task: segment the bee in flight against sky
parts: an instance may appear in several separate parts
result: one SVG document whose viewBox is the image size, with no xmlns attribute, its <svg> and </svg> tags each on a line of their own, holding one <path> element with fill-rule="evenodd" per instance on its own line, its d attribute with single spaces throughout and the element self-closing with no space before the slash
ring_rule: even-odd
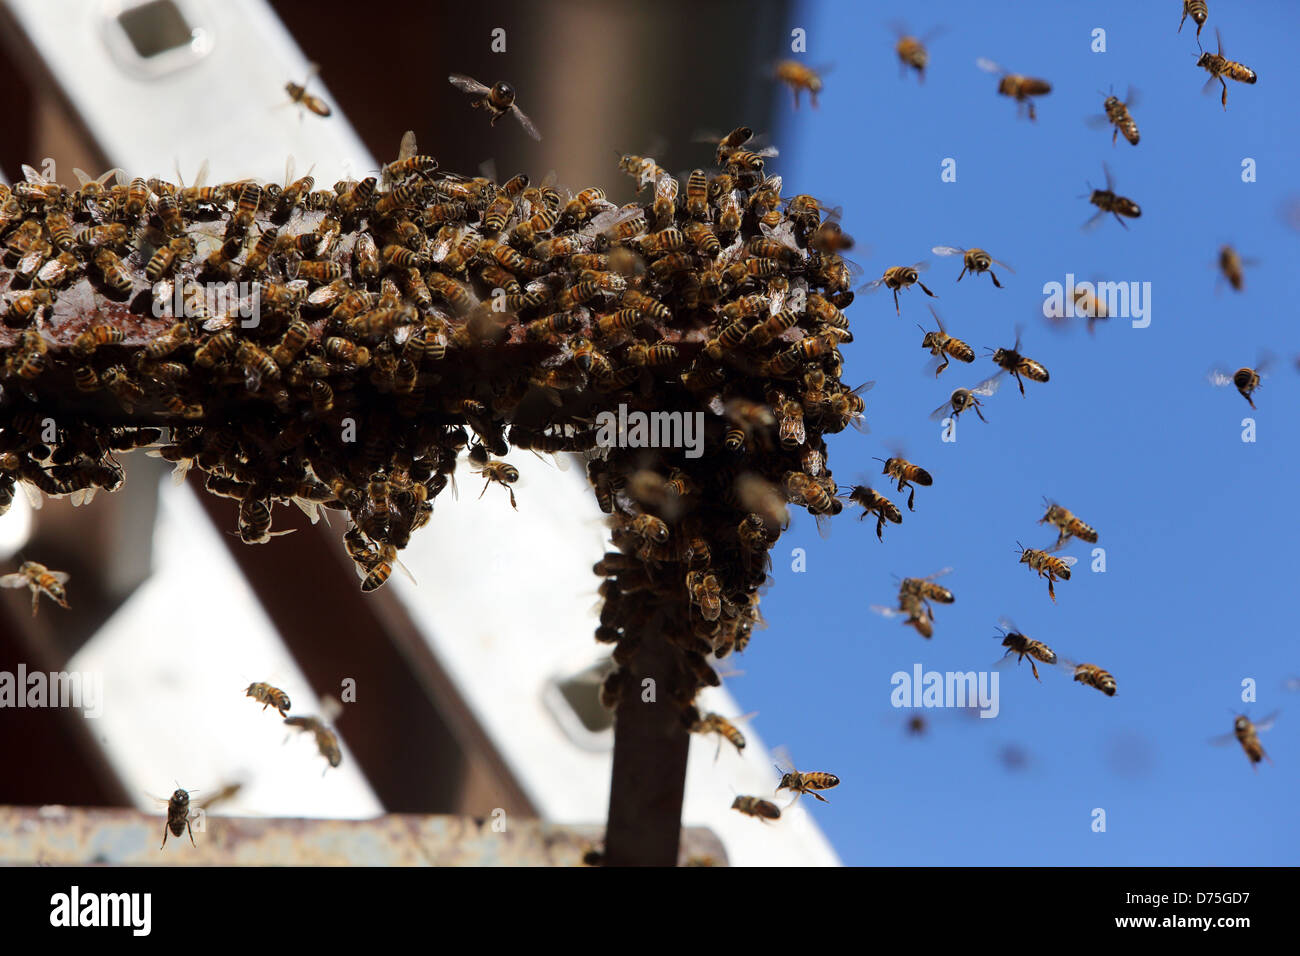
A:
<svg viewBox="0 0 1300 956">
<path fill-rule="evenodd" d="M 916 71 L 919 82 L 923 83 L 925 71 L 929 61 L 929 56 L 926 44 L 943 32 L 943 27 L 935 27 L 919 38 L 909 33 L 901 23 L 897 22 L 890 24 L 897 38 L 895 51 L 900 63 L 900 75 L 905 77 L 908 67 Z"/>
<path fill-rule="evenodd" d="M 1108 696 L 1115 697 L 1116 689 L 1116 682 L 1113 676 L 1108 672 L 1096 665 L 1087 663 L 1075 664 L 1066 663 L 1074 669 L 1074 680 L 1095 688 L 1101 691 Z"/>
<path fill-rule="evenodd" d="M 950 415 L 955 421 L 964 410 L 973 409 L 982 421 L 987 422 L 980 410 L 982 404 L 977 396 L 988 397 L 995 393 L 999 385 L 1001 372 L 969 389 L 960 388 L 953 391 L 948 400 L 932 412 L 929 417 L 933 421 L 938 421 Z"/>
<path fill-rule="evenodd" d="M 994 259 L 984 250 L 977 248 L 965 249 L 947 246 L 936 246 L 931 249 L 934 254 L 945 256 L 963 255 L 963 269 L 957 278 L 959 282 L 969 270 L 973 274 L 988 272 L 996 288 L 1002 288 L 1001 284 L 991 268 L 992 264 L 997 264 L 1011 272 L 1016 271 L 1004 262 Z"/>
<path fill-rule="evenodd" d="M 1213 738 L 1212 743 L 1224 744 L 1235 740 L 1239 742 L 1255 770 L 1260 762 L 1266 758 L 1270 763 L 1274 763 L 1264 750 L 1258 738 L 1258 733 L 1271 729 L 1276 721 L 1277 713 L 1275 712 L 1262 721 L 1254 722 L 1244 715 L 1235 715 L 1233 733 Z"/>
<path fill-rule="evenodd" d="M 1050 523 L 1059 530 L 1058 541 L 1048 550 L 1054 552 L 1061 549 L 1072 536 L 1089 543 L 1097 543 L 1098 535 L 1096 530 L 1079 519 L 1069 510 L 1045 498 L 1044 503 L 1047 507 L 1047 511 L 1043 518 L 1039 519 L 1038 524 Z"/>
<path fill-rule="evenodd" d="M 1258 260 L 1250 258 L 1242 258 L 1232 245 L 1224 244 L 1219 251 L 1217 265 L 1221 274 L 1220 281 L 1227 281 L 1234 291 L 1242 291 L 1244 287 L 1243 266 L 1257 264 Z"/>
<path fill-rule="evenodd" d="M 476 108 L 487 109 L 492 115 L 489 125 L 495 125 L 496 121 L 508 112 L 513 114 L 530 136 L 538 141 L 542 138 L 530 118 L 523 113 L 515 102 L 516 90 L 508 83 L 500 80 L 490 88 L 466 75 L 452 73 L 448 78 L 450 83 L 458 89 L 476 95 L 472 105 Z"/>
<path fill-rule="evenodd" d="M 792 89 L 795 108 L 799 108 L 800 94 L 801 90 L 808 90 L 812 107 L 818 107 L 817 97 L 824 87 L 820 73 L 829 71 L 827 68 L 814 69 L 794 60 L 783 60 L 776 65 L 774 73 L 777 80 L 786 84 Z"/>
<path fill-rule="evenodd" d="M 784 770 L 779 764 L 775 767 L 782 776 L 776 792 L 786 789 L 793 791 L 795 795 L 787 809 L 805 793 L 812 795 L 819 801 L 829 803 L 827 799 L 821 796 L 817 791 L 832 789 L 840 784 L 840 780 L 836 775 L 825 772 L 798 772 L 787 753 L 780 751 L 777 757 L 792 766 L 789 771 Z"/>
<path fill-rule="evenodd" d="M 1129 143 L 1136 146 L 1140 139 L 1140 132 L 1129 110 L 1137 103 L 1137 93 L 1130 87 L 1126 96 L 1126 100 L 1122 101 L 1112 93 L 1106 96 L 1103 102 L 1104 115 L 1091 117 L 1088 122 L 1095 127 L 1113 125 L 1112 145 L 1116 145 L 1118 136 L 1122 133 Z"/>
<path fill-rule="evenodd" d="M 987 349 L 992 353 L 992 360 L 1000 366 L 1003 372 L 1009 372 L 1016 380 L 1023 397 L 1025 393 L 1022 376 L 1041 383 L 1049 382 L 1049 373 L 1041 363 L 1020 354 L 1020 331 L 1018 328 L 1015 344 L 1012 348 Z"/>
<path fill-rule="evenodd" d="M 1203 92 L 1208 92 L 1212 87 L 1213 81 L 1217 79 L 1222 85 L 1221 105 L 1226 112 L 1227 87 L 1224 77 L 1248 84 L 1256 84 L 1258 75 L 1249 68 L 1238 62 L 1227 59 L 1224 55 L 1221 35 L 1216 27 L 1216 38 L 1218 45 L 1218 53 L 1202 52 L 1195 66 L 1206 69 L 1210 75 L 1203 88 Z"/>
<path fill-rule="evenodd" d="M 321 117 L 327 117 L 331 115 L 331 108 L 320 98 L 306 92 L 306 87 L 312 77 L 319 73 L 319 66 L 314 63 L 310 63 L 307 76 L 301 84 L 290 82 L 286 84 L 286 90 L 290 96 L 291 102 L 295 103 Z"/>
<path fill-rule="evenodd" d="M 849 502 L 860 505 L 865 510 L 859 517 L 861 521 L 871 514 L 877 515 L 877 535 L 879 540 L 883 542 L 883 528 L 886 521 L 898 524 L 902 523 L 902 513 L 894 503 L 865 484 L 853 485 L 849 492 Z"/>
<path fill-rule="evenodd" d="M 927 331 L 918 324 L 924 336 L 922 347 L 930 351 L 935 360 L 931 363 L 935 368 L 936 379 L 950 364 L 950 357 L 964 363 L 973 363 L 975 359 L 974 349 L 967 343 L 948 334 L 938 313 L 931 304 L 930 309 L 938 326 L 938 331 Z"/>
<path fill-rule="evenodd" d="M 36 617 L 40 595 L 44 593 L 66 610 L 69 606 L 64 586 L 71 577 L 64 571 L 51 571 L 42 564 L 31 561 L 24 561 L 17 572 L 0 577 L 0 587 L 9 588 L 30 587 L 32 595 L 32 614 Z"/>
<path fill-rule="evenodd" d="M 932 476 L 925 470 L 903 458 L 900 452 L 895 451 L 892 457 L 886 459 L 878 458 L 873 459 L 884 463 L 883 473 L 896 481 L 898 492 L 909 490 L 908 510 L 914 510 L 913 505 L 915 494 L 915 489 L 911 483 L 927 487 L 933 484 Z"/>
<path fill-rule="evenodd" d="M 1196 36 L 1199 40 L 1200 33 L 1208 18 L 1208 10 L 1206 0 L 1184 0 L 1182 16 L 1177 33 L 1180 32 L 1186 19 L 1190 15 L 1197 27 Z"/>
<path fill-rule="evenodd" d="M 779 819 L 782 811 L 772 802 L 753 796 L 736 796 L 731 807 L 746 815 L 753 816 L 765 822 Z"/>
<path fill-rule="evenodd" d="M 1095 224 L 1105 213 L 1111 212 L 1124 229 L 1128 228 L 1121 217 L 1137 218 L 1141 216 L 1141 210 L 1138 204 L 1129 198 L 1115 194 L 1113 187 L 1113 178 L 1108 166 L 1103 163 L 1106 186 L 1105 190 L 1091 189 L 1089 201 L 1098 207 L 1098 212 L 1086 221 L 1083 228 L 1087 229 Z"/>
<path fill-rule="evenodd" d="M 999 619 L 1001 633 L 995 636 L 1002 637 L 1002 646 L 1007 648 L 1004 658 L 1016 653 L 1018 665 L 1026 657 L 1030 658 L 1033 677 L 1042 682 L 1035 661 L 1050 665 L 1058 664 L 1058 658 L 1054 651 L 1043 643 L 1029 638 L 1018 630 L 1013 622 L 1004 617 Z"/>
<path fill-rule="evenodd" d="M 927 263 L 923 261 L 910 266 L 897 266 L 888 268 L 881 277 L 866 284 L 859 289 L 860 293 L 871 292 L 882 286 L 889 288 L 893 292 L 897 315 L 901 315 L 898 300 L 898 291 L 914 284 L 919 286 L 929 297 L 938 297 L 919 280 L 919 273 L 929 267 Z"/>
<path fill-rule="evenodd" d="M 1049 595 L 1055 604 L 1054 584 L 1056 580 L 1069 580 L 1071 576 L 1071 566 L 1077 562 L 1077 558 L 1071 556 L 1059 557 L 1043 550 L 1023 548 L 1018 541 L 1019 563 L 1026 563 L 1031 570 L 1035 570 L 1039 577 L 1047 577 Z"/>
<path fill-rule="evenodd" d="M 1257 364 L 1255 368 L 1243 367 L 1230 374 L 1223 371 L 1218 367 L 1211 371 L 1208 378 L 1211 384 L 1217 387 L 1233 385 L 1247 401 L 1252 409 L 1256 408 L 1252 395 L 1255 390 L 1261 386 L 1261 381 L 1271 363 L 1271 359 L 1266 355 Z"/>
<path fill-rule="evenodd" d="M 1051 92 L 1051 83 L 1041 79 L 1010 73 L 992 61 L 985 58 L 978 58 L 977 65 L 980 69 L 1000 76 L 997 93 L 1011 97 L 1017 101 L 1018 112 L 1027 105 L 1030 122 L 1036 121 L 1035 107 L 1031 97 L 1045 95 Z"/>
</svg>

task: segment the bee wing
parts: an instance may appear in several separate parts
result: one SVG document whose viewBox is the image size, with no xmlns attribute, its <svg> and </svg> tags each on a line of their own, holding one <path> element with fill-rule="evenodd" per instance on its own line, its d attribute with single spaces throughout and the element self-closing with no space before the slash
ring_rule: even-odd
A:
<svg viewBox="0 0 1300 956">
<path fill-rule="evenodd" d="M 1081 228 L 1082 230 L 1086 231 L 1094 227 L 1099 224 L 1101 219 L 1105 214 L 1106 210 L 1099 210 L 1094 214 L 1085 222 Z"/>
<path fill-rule="evenodd" d="M 512 104 L 511 109 L 512 113 L 518 120 L 528 134 L 535 140 L 540 141 L 541 136 L 531 119 L 519 108 L 517 104 Z"/>
<path fill-rule="evenodd" d="M 884 277 L 881 277 L 865 284 L 857 290 L 860 294 L 871 292 L 883 285 L 885 281 Z"/>
<path fill-rule="evenodd" d="M 910 268 L 911 268 L 918 272 L 924 272 L 928 270 L 929 262 L 924 260 L 911 264 Z"/>
<path fill-rule="evenodd" d="M 952 403 L 950 398 L 933 411 L 929 416 L 930 421 L 939 421 L 952 411 Z"/>
<path fill-rule="evenodd" d="M 1275 724 L 1280 712 L 1274 711 L 1261 721 L 1253 722 L 1256 732 L 1263 732 L 1272 729 Z"/>
<path fill-rule="evenodd" d="M 853 389 L 849 394 L 856 396 L 864 392 L 871 390 L 876 384 L 875 380 L 870 380 Z"/>
<path fill-rule="evenodd" d="M 954 569 L 951 567 L 946 567 L 923 578 L 924 581 L 933 581 L 952 572 Z"/>
<path fill-rule="evenodd" d="M 1000 65 L 984 57 L 980 57 L 975 61 L 978 68 L 985 72 L 998 75 L 1004 75 L 1007 71 L 1003 69 Z"/>
<path fill-rule="evenodd" d="M 1105 178 L 1106 188 L 1109 191 L 1113 191 L 1113 177 L 1110 169 L 1107 163 L 1103 162 L 1103 169 Z"/>
<path fill-rule="evenodd" d="M 16 588 L 28 586 L 28 580 L 26 576 L 20 573 L 11 573 L 0 577 L 0 587 L 7 588 Z"/>
<path fill-rule="evenodd" d="M 1072 566 L 1078 562 L 1078 558 L 1073 556 L 1061 556 L 1056 559 L 1067 566 Z"/>
<path fill-rule="evenodd" d="M 1108 115 L 1104 113 L 1102 114 L 1092 114 L 1085 119 L 1085 123 L 1091 128 L 1098 129 L 1111 125 L 1111 121 Z"/>
<path fill-rule="evenodd" d="M 886 617 L 891 618 L 908 616 L 907 612 L 901 611 L 892 607 L 872 604 L 869 608 L 874 612 Z"/>
<path fill-rule="evenodd" d="M 936 246 L 931 248 L 933 254 L 946 256 L 959 255 L 964 255 L 966 250 L 957 247 L 945 246 Z"/>
<path fill-rule="evenodd" d="M 44 497 L 40 489 L 28 482 L 22 482 L 21 485 L 28 500 L 30 506 L 35 510 L 40 510 L 43 505 Z"/>
<path fill-rule="evenodd" d="M 1008 271 L 1014 273 L 1015 271 L 1013 267 L 1001 260 L 993 259 L 995 258 L 990 257 L 990 261 L 995 264 L 999 265 Z"/>
<path fill-rule="evenodd" d="M 69 573 L 61 571 L 50 571 L 49 574 L 53 578 L 60 584 L 66 584 L 70 579 Z"/>
<path fill-rule="evenodd" d="M 321 699 L 320 704 L 321 719 L 327 723 L 331 723 L 337 719 L 341 714 L 343 709 L 342 703 L 335 697 L 331 696 L 327 696 Z"/>
<path fill-rule="evenodd" d="M 410 580 L 412 584 L 418 584 L 413 574 L 401 560 L 395 557 L 393 559 L 393 565 L 405 575 Z"/>
<path fill-rule="evenodd" d="M 413 130 L 407 130 L 403 135 L 401 139 L 397 159 L 399 161 L 407 159 L 417 154 L 418 148 L 415 134 Z"/>
<path fill-rule="evenodd" d="M 28 182 L 41 185 L 49 185 L 52 181 L 44 176 L 43 174 L 29 165 L 23 164 L 21 168 Z"/>
<path fill-rule="evenodd" d="M 1221 746 L 1237 742 L 1237 738 L 1235 732 L 1217 735 L 1208 739 L 1208 742 L 1216 746 Z"/>
<path fill-rule="evenodd" d="M 970 390 L 972 393 L 983 396 L 990 396 L 996 392 L 1000 384 L 1002 371 L 989 378 L 981 382 Z"/>
<path fill-rule="evenodd" d="M 466 92 L 477 94 L 488 94 L 491 92 L 490 88 L 469 76 L 462 74 L 453 73 L 448 76 L 449 82 L 456 88 Z"/>
<path fill-rule="evenodd" d="M 1233 376 L 1216 367 L 1208 374 L 1207 379 L 1209 383 L 1215 386 L 1223 386 L 1233 384 Z"/>
</svg>

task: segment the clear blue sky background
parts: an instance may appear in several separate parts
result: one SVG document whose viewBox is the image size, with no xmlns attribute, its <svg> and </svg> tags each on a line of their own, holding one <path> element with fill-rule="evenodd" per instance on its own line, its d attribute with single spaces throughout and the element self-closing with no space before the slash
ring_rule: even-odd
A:
<svg viewBox="0 0 1300 956">
<path fill-rule="evenodd" d="M 1282 223 L 1278 207 L 1300 191 L 1296 175 L 1297 3 L 1211 3 L 1204 44 L 1222 27 L 1227 53 L 1258 71 L 1257 86 L 1230 83 L 1227 113 L 1202 87 L 1192 23 L 1177 34 L 1179 2 L 1112 3 L 804 3 L 791 23 L 808 31 L 807 63 L 832 63 L 819 111 L 794 109 L 782 88 L 776 137 L 786 194 L 807 191 L 840 206 L 868 279 L 892 265 L 932 260 L 924 280 L 941 298 L 906 291 L 899 319 L 887 291 L 860 297 L 848 311 L 857 341 L 844 348 L 847 380 L 877 380 L 867 398 L 871 435 L 848 431 L 830 439 L 830 465 L 842 485 L 876 472 L 892 438 L 936 478 L 883 543 L 846 508 L 825 542 L 802 512 L 776 548 L 775 584 L 763 602 L 770 629 L 758 633 L 732 686 L 769 743 L 786 743 L 802 769 L 835 771 L 844 782 L 814 813 L 847 863 L 917 865 L 1295 864 L 1300 861 L 1300 695 L 1282 688 L 1300 669 L 1295 633 L 1297 374 L 1300 236 Z M 893 671 L 989 669 L 1002 652 L 992 635 L 1001 614 L 1066 657 L 1098 663 L 1116 675 L 1119 695 L 1110 699 L 1050 668 L 1037 685 L 1026 666 L 1002 669 L 1000 717 L 982 721 L 932 709 L 928 736 L 909 738 L 889 701 Z M 1042 285 L 1071 273 L 1152 282 L 1152 326 L 1135 330 L 1125 319 L 1058 334 L 1041 319 Z M 981 347 L 1009 345 L 1023 322 L 1024 352 L 1047 365 L 1052 380 L 1021 397 L 1011 381 L 985 403 L 987 425 L 966 414 L 951 445 L 927 416 L 957 385 L 971 385 L 994 370 Z M 1066 550 L 1082 559 L 1052 605 L 1043 582 L 1016 560 L 1015 541 L 1044 548 L 1054 535 L 1036 524 L 1047 494 L 1098 528 L 1109 570 L 1090 574 L 1081 543 Z M 955 605 L 940 608 L 932 642 L 868 610 L 895 597 L 893 574 L 924 575 L 951 564 Z M 929 322 L 928 301 L 982 355 L 975 364 L 928 376 L 915 322 Z M 1085 182 L 1101 183 L 1103 159 L 1144 214 L 1126 233 L 1112 218 L 1086 233 Z M 981 56 L 1054 83 L 1031 125 L 974 63 Z M 900 75 L 887 22 L 898 15 L 919 33 L 942 24 L 924 86 Z M 1140 91 L 1138 148 L 1085 125 L 1112 84 L 1121 96 L 1131 83 Z M 1278 725 L 1261 739 L 1276 762 L 1254 773 L 1238 745 L 1212 746 L 1242 708 L 1258 719 L 1280 708 Z M 1211 364 L 1252 365 L 1265 347 L 1279 358 L 1252 411 L 1235 391 L 1206 384 Z M 934 244 L 983 247 L 1015 268 L 998 291 L 985 276 L 955 282 L 961 262 L 929 254 Z M 1240 294 L 1216 289 L 1215 253 L 1224 241 L 1259 259 Z M 1011 745 L 1029 757 L 1023 769 L 1007 769 L 998 754 Z M 791 548 L 807 548 L 807 573 L 790 571 Z M 1108 52 L 1089 52 L 1092 28 L 1106 28 Z M 1255 416 L 1259 441 L 1241 442 L 1241 419 Z M 958 160 L 957 183 L 939 181 L 944 157 Z M 1241 182 L 1242 158 L 1258 161 L 1258 183 Z M 1258 703 L 1241 703 L 1242 679 L 1258 681 Z M 1092 808 L 1107 810 L 1107 832 L 1091 831 Z"/>
</svg>

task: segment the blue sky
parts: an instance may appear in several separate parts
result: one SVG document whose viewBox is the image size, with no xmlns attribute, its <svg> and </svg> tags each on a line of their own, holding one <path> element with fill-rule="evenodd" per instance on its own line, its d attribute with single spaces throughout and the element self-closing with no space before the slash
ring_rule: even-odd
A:
<svg viewBox="0 0 1300 956">
<path fill-rule="evenodd" d="M 848 431 L 830 439 L 830 466 L 842 485 L 866 476 L 885 491 L 876 461 L 895 438 L 936 479 L 882 543 L 847 507 L 825 541 L 802 513 L 774 551 L 776 582 L 763 601 L 769 629 L 758 633 L 732 686 L 768 742 L 787 745 L 802 769 L 834 771 L 844 783 L 815 814 L 846 863 L 912 865 L 1295 864 L 1300 861 L 1300 695 L 1282 688 L 1300 669 L 1294 626 L 1295 489 L 1299 334 L 1288 318 L 1300 300 L 1300 236 L 1281 223 L 1279 206 L 1300 191 L 1295 174 L 1298 6 L 1284 2 L 1214 3 L 1201 41 L 1212 48 L 1214 26 L 1222 28 L 1228 54 L 1258 71 L 1257 86 L 1229 82 L 1228 112 L 1202 86 L 1193 24 L 1176 33 L 1180 4 L 1170 2 L 802 4 L 790 25 L 808 30 L 807 63 L 832 63 L 819 110 L 793 110 L 787 90 L 775 89 L 785 193 L 809 192 L 842 210 L 867 280 L 890 266 L 930 259 L 925 281 L 939 298 L 908 289 L 898 318 L 888 291 L 859 297 L 848 312 L 857 341 L 844 348 L 847 381 L 876 380 L 867 400 L 870 435 Z M 1026 666 L 1001 669 L 1001 715 L 980 721 L 933 709 L 925 738 L 904 735 L 905 712 L 890 708 L 890 674 L 918 663 L 938 671 L 991 668 L 1002 650 L 992 637 L 1001 614 L 1066 657 L 1100 664 L 1117 677 L 1114 699 L 1047 668 L 1039 685 Z M 1124 319 L 1059 333 L 1041 320 L 1042 286 L 1067 274 L 1152 283 L 1152 324 L 1139 330 Z M 1044 548 L 1054 537 L 1040 519 L 1046 494 L 1098 528 L 1108 571 L 1091 574 L 1083 544 L 1066 548 L 1081 561 L 1051 604 L 1044 583 L 1016 560 L 1015 541 Z M 988 425 L 965 414 L 950 445 L 927 416 L 958 385 L 971 385 L 994 370 L 982 347 L 1011 344 L 1017 324 L 1024 324 L 1023 350 L 1051 370 L 1049 384 L 1007 382 L 984 404 Z M 947 566 L 956 604 L 939 608 L 933 641 L 868 611 L 896 595 L 892 574 L 925 575 Z M 927 302 L 981 355 L 973 367 L 954 363 L 936 382 L 914 323 L 930 321 Z M 980 55 L 1054 84 L 1031 125 L 974 64 Z M 1127 232 L 1110 218 L 1086 233 L 1086 183 L 1101 184 L 1103 160 L 1144 213 Z M 901 15 L 919 33 L 941 24 L 924 86 L 900 75 L 887 22 Z M 1253 772 L 1240 747 L 1211 745 L 1241 709 L 1258 719 L 1280 708 L 1278 724 L 1261 739 L 1276 763 Z M 1138 88 L 1139 147 L 1085 125 L 1111 86 L 1120 94 Z M 1235 390 L 1206 384 L 1211 365 L 1253 365 L 1264 348 L 1278 357 L 1251 410 Z M 979 246 L 1014 266 L 998 291 L 985 276 L 955 282 L 961 262 L 929 254 L 938 245 Z M 1256 259 L 1242 294 L 1216 288 L 1215 251 L 1226 241 Z M 1009 746 L 1028 755 L 1024 769 L 1009 770 L 998 757 Z M 957 159 L 957 182 L 939 181 L 943 158 Z M 1094 27 L 1106 29 L 1107 53 L 1089 51 Z M 1241 703 L 1242 679 L 1257 681 L 1257 703 Z M 791 572 L 794 547 L 807 548 L 807 572 Z M 1256 160 L 1258 182 L 1241 182 L 1243 158 Z M 1106 833 L 1092 832 L 1092 808 L 1106 809 Z M 1244 417 L 1256 419 L 1257 442 L 1241 441 Z"/>
</svg>

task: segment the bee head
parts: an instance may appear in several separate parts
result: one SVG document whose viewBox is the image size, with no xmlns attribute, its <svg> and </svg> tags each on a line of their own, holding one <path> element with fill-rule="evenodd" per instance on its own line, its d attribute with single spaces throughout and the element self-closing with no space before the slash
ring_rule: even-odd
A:
<svg viewBox="0 0 1300 956">
<path fill-rule="evenodd" d="M 515 95 L 515 91 L 511 84 L 499 80 L 493 87 L 491 93 L 494 99 L 507 104 L 513 102 Z"/>
</svg>

